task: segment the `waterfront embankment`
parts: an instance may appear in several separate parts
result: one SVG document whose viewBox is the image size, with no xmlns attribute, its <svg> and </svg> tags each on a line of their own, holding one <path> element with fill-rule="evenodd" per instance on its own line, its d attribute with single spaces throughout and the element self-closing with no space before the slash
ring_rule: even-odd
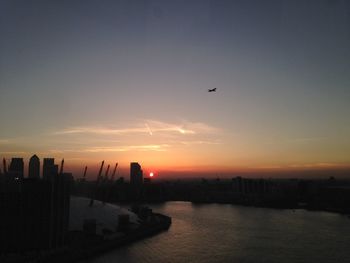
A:
<svg viewBox="0 0 350 263">
<path fill-rule="evenodd" d="M 163 231 L 168 230 L 171 225 L 172 220 L 171 217 L 157 213 L 152 213 L 151 220 L 142 221 L 137 228 L 132 228 L 112 239 L 107 240 L 96 236 L 86 236 L 81 233 L 71 233 L 74 238 L 72 238 L 67 246 L 57 250 L 49 252 L 28 254 L 29 255 L 14 255 L 10 257 L 3 257 L 1 260 L 2 263 L 62 263 L 60 262 L 71 263 L 78 262 L 86 259 L 90 259 L 109 251 L 157 234 Z"/>
</svg>

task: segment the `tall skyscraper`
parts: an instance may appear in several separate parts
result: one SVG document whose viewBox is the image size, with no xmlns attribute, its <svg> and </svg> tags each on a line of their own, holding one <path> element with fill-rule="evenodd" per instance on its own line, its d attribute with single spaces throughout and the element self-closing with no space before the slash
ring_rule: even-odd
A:
<svg viewBox="0 0 350 263">
<path fill-rule="evenodd" d="M 69 224 L 70 200 L 70 188 L 72 175 L 68 173 L 64 173 L 61 175 L 50 176 L 48 180 L 37 180 L 30 178 L 25 178 L 22 180 L 8 180 L 0 185 L 0 205 L 1 209 L 0 224 L 0 249 L 1 253 L 15 253 L 36 250 L 36 251 L 45 249 L 49 250 L 64 246 L 66 244 Z"/>
<path fill-rule="evenodd" d="M 142 184 L 143 182 L 143 172 L 139 163 L 135 162 L 131 162 L 133 163 L 130 163 L 130 183 L 133 184 Z"/>
<path fill-rule="evenodd" d="M 24 173 L 24 165 L 23 158 L 12 158 L 9 168 L 9 175 L 13 176 L 14 178 L 18 178 L 23 179 Z"/>
<path fill-rule="evenodd" d="M 28 177 L 31 178 L 40 178 L 40 160 L 37 155 L 34 155 L 30 158 L 28 172 Z"/>
<path fill-rule="evenodd" d="M 69 213 L 70 191 L 70 186 L 72 178 L 73 178 L 71 173 L 67 173 L 57 174 L 57 173 L 52 176 L 50 176 L 48 181 L 51 183 L 52 188 L 51 202 L 50 225 L 50 235 L 52 238 L 50 241 L 50 247 L 56 247 L 60 246 L 65 243 L 65 234 L 68 230 L 69 222 Z"/>
<path fill-rule="evenodd" d="M 58 165 L 55 165 L 54 162 L 54 158 L 44 158 L 43 165 L 43 179 L 47 180 L 58 174 Z"/>
</svg>

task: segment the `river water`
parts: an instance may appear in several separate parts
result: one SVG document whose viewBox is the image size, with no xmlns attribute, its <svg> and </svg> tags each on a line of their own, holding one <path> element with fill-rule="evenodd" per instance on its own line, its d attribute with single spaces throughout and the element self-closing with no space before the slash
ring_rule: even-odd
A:
<svg viewBox="0 0 350 263">
<path fill-rule="evenodd" d="M 325 212 L 314 212 L 302 210 L 282 210 L 246 207 L 220 204 L 210 204 L 198 205 L 187 202 L 168 202 L 161 205 L 154 205 L 150 206 L 155 211 L 168 215 L 172 217 L 172 225 L 168 231 L 115 250 L 85 262 L 97 263 L 118 262 L 142 263 L 155 262 L 167 262 L 171 263 L 184 262 L 231 262 L 248 263 L 263 262 L 275 263 L 294 262 L 317 263 L 350 262 L 350 219 L 346 216 Z"/>
</svg>

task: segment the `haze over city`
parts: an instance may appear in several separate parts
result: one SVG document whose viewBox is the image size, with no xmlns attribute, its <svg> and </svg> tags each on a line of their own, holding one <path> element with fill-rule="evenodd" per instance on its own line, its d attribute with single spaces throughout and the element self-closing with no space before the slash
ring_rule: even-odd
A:
<svg viewBox="0 0 350 263">
<path fill-rule="evenodd" d="M 103 5 L 97 1 L 6 1 L 0 1 L 0 156 L 8 159 L 14 156 L 27 159 L 35 153 L 40 157 L 65 158 L 65 166 L 76 175 L 82 174 L 85 165 L 89 166 L 88 176 L 94 179 L 101 160 L 111 164 L 119 162 L 123 173 L 132 161 L 139 161 L 146 171 L 165 178 L 176 175 L 179 179 L 194 175 L 211 177 L 230 176 L 235 173 L 258 174 L 264 176 L 294 174 L 305 176 L 314 175 L 348 174 L 350 170 L 350 88 L 350 2 L 344 1 L 103 1 Z M 216 92 L 207 92 L 216 87 Z"/>
</svg>

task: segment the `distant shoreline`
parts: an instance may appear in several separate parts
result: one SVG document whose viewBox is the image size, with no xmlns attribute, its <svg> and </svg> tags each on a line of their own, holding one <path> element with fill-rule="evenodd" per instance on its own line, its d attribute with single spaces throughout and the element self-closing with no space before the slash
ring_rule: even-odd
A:
<svg viewBox="0 0 350 263">
<path fill-rule="evenodd" d="M 167 200 L 165 201 L 161 201 L 145 202 L 143 203 L 147 205 L 162 204 L 169 202 L 189 202 L 189 203 L 201 205 L 202 204 L 212 204 L 233 205 L 246 207 L 259 208 L 265 208 L 281 210 L 286 209 L 293 210 L 298 209 L 302 209 L 308 211 L 312 211 L 327 212 L 339 214 L 347 216 L 350 218 L 350 211 L 346 211 L 341 209 L 331 208 L 325 208 L 315 207 L 304 205 L 288 206 L 282 207 L 284 206 L 270 206 L 251 204 L 246 204 L 237 202 L 237 203 L 232 202 L 208 201 L 204 201 L 182 200 Z M 124 202 L 112 202 L 113 204 L 122 205 L 130 205 L 131 203 L 126 201 Z"/>
</svg>

